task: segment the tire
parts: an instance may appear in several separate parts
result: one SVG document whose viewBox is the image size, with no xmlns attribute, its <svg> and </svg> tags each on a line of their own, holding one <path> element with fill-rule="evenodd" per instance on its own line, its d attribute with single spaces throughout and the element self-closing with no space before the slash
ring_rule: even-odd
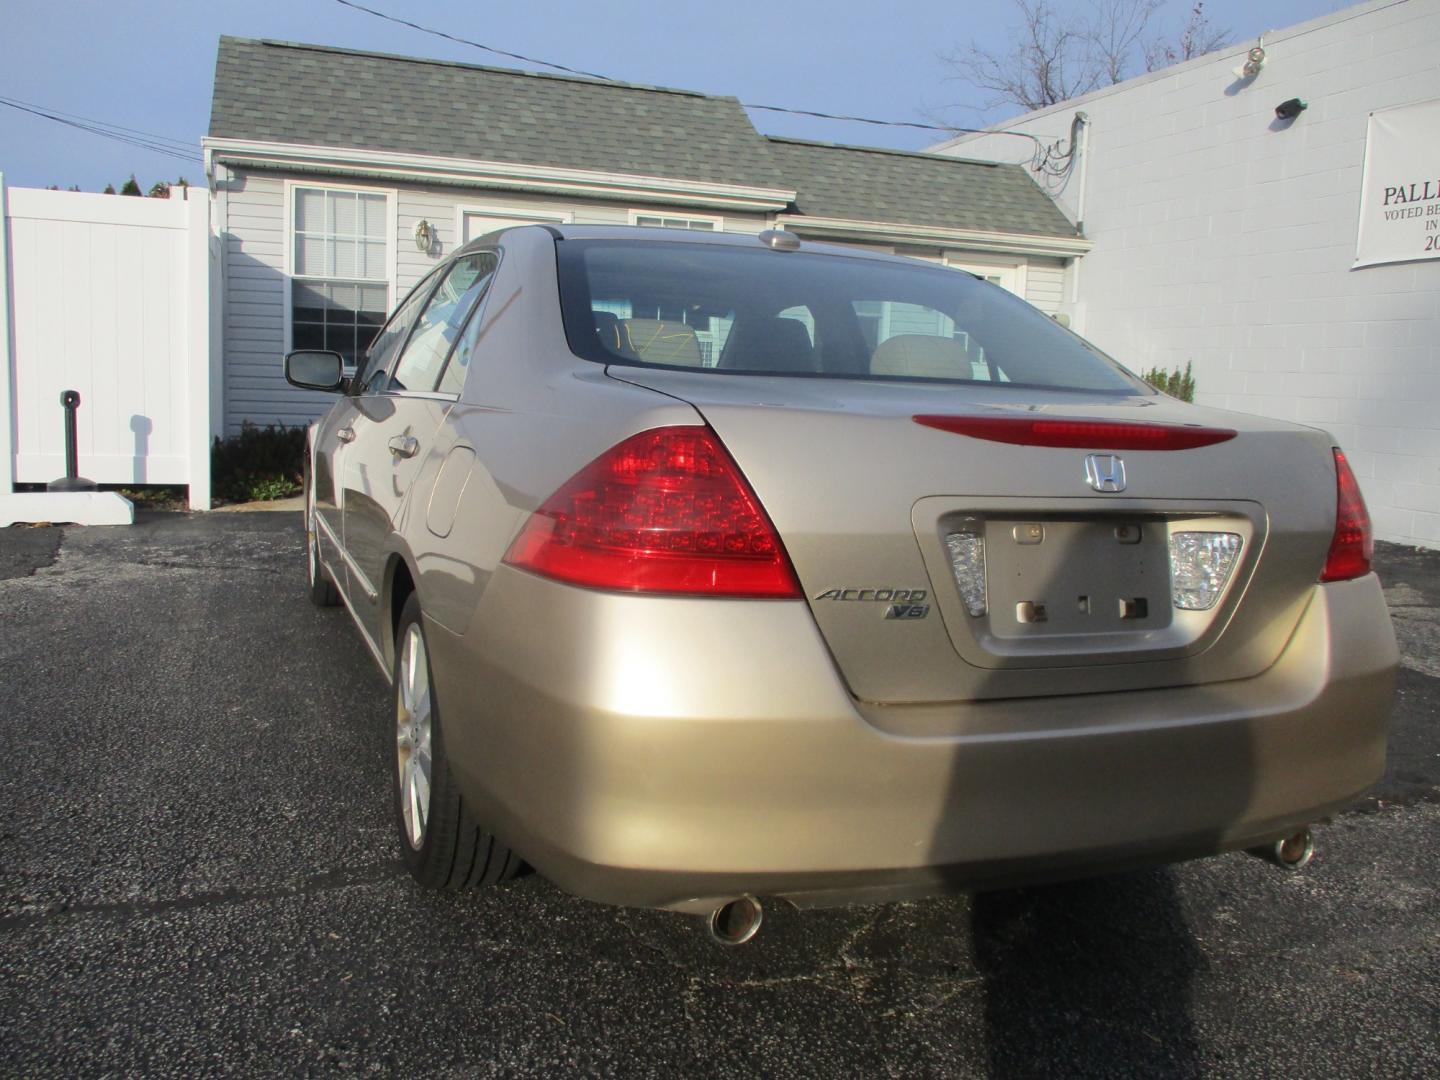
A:
<svg viewBox="0 0 1440 1080">
<path fill-rule="evenodd" d="M 315 518 L 314 497 L 307 456 L 304 487 L 305 495 L 305 525 L 307 552 L 307 590 L 311 603 L 320 608 L 334 607 L 340 603 L 339 593 L 320 560 Z"/>
<path fill-rule="evenodd" d="M 415 881 L 430 888 L 455 890 L 493 884 L 515 876 L 521 866 L 519 858 L 475 820 L 456 788 L 446 757 L 443 731 L 428 660 L 428 652 L 418 596 L 412 593 L 404 604 L 396 637 L 393 696 L 394 738 L 390 754 L 394 817 L 405 862 Z"/>
</svg>

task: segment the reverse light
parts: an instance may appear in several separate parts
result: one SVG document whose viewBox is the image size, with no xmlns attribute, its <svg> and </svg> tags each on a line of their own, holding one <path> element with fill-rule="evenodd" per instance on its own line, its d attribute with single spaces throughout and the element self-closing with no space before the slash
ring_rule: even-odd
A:
<svg viewBox="0 0 1440 1080">
<path fill-rule="evenodd" d="M 1370 573 L 1374 546 L 1371 521 L 1356 478 L 1343 452 L 1335 447 L 1333 453 L 1336 469 L 1337 493 L 1337 509 L 1335 530 L 1320 581 L 1325 582 L 1348 580 Z"/>
<path fill-rule="evenodd" d="M 1235 533 L 1206 531 L 1189 531 L 1170 534 L 1169 543 L 1172 600 L 1175 609 L 1205 611 L 1214 606 L 1224 591 L 1242 548 L 1242 537 Z"/>
<path fill-rule="evenodd" d="M 563 485 L 532 514 L 504 556 L 504 563 L 570 584 L 619 591 L 759 598 L 801 598 L 799 585 L 776 530 L 740 470 L 711 429 L 701 426 L 655 428 L 632 436 L 602 454 Z"/>
<path fill-rule="evenodd" d="M 972 617 L 983 616 L 987 610 L 985 555 L 983 536 L 970 532 L 949 533 L 945 538 L 945 545 L 950 558 L 952 571 L 967 612 Z"/>
<path fill-rule="evenodd" d="M 1101 421 L 1045 417 L 915 415 L 911 418 L 921 425 L 975 438 L 1011 444 L 1058 448 L 1175 451 L 1212 445 L 1236 438 L 1236 430 L 1201 426 L 1138 422 Z"/>
</svg>

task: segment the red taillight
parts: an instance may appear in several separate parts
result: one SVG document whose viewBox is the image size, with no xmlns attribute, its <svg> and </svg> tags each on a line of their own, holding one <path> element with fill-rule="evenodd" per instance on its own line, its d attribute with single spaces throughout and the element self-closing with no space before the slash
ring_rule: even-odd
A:
<svg viewBox="0 0 1440 1080">
<path fill-rule="evenodd" d="M 915 415 L 912 420 L 922 425 L 979 439 L 1021 445 L 1061 448 L 1174 451 L 1213 445 L 1236 437 L 1236 430 L 1190 425 L 1177 425 L 1147 422 L 1119 422 L 1078 419 L 1025 417 L 966 417 L 935 415 Z"/>
<path fill-rule="evenodd" d="M 687 426 L 652 429 L 623 440 L 576 474 L 533 513 L 506 553 L 504 562 L 567 583 L 609 590 L 735 597 L 799 598 L 802 594 L 776 530 L 732 458 L 709 427 Z"/>
<path fill-rule="evenodd" d="M 1322 582 L 1341 581 L 1360 577 L 1370 572 L 1374 546 L 1371 521 L 1356 478 L 1342 451 L 1335 447 L 1333 452 L 1336 469 L 1337 491 L 1337 512 L 1335 529 L 1324 569 L 1320 578 Z"/>
</svg>

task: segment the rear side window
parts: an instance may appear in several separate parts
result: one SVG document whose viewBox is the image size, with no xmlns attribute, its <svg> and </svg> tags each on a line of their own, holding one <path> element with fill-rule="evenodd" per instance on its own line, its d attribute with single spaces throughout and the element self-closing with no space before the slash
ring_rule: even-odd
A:
<svg viewBox="0 0 1440 1080">
<path fill-rule="evenodd" d="M 474 303 L 477 309 L 470 317 L 462 336 L 453 351 L 443 370 L 437 390 L 443 393 L 460 394 L 483 331 L 481 314 L 478 309 L 489 288 L 498 264 L 498 256 L 490 251 L 476 254 L 475 268 L 481 291 Z"/>
<path fill-rule="evenodd" d="M 597 362 L 702 370 L 722 374 L 756 374 L 1006 384 L 1123 394 L 1149 391 L 1114 362 L 1016 296 L 962 272 L 940 267 L 809 252 L 637 240 L 564 240 L 556 243 L 565 329 L 573 352 Z"/>
<path fill-rule="evenodd" d="M 459 338 L 467 318 L 487 287 L 495 265 L 495 256 L 488 252 L 478 252 L 457 259 L 433 293 L 418 319 L 391 378 L 390 388 L 397 391 L 432 392 L 436 390 L 453 346 Z"/>
</svg>

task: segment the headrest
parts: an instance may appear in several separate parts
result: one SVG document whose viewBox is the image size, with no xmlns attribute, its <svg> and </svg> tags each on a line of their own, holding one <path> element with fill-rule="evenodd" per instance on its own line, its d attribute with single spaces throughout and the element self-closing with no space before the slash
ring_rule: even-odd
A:
<svg viewBox="0 0 1440 1080">
<path fill-rule="evenodd" d="M 694 330 L 684 323 L 645 319 L 626 319 L 618 321 L 616 329 L 621 352 L 628 351 L 644 362 L 680 366 L 702 367 L 702 352 Z"/>
<path fill-rule="evenodd" d="M 880 376 L 899 376 L 958 379 L 969 379 L 972 375 L 970 357 L 965 345 L 954 338 L 915 334 L 901 334 L 887 339 L 876 348 L 871 358 L 870 374 Z"/>
<path fill-rule="evenodd" d="M 744 370 L 787 372 L 811 372 L 815 370 L 814 353 L 808 330 L 801 321 L 786 317 L 770 317 L 739 323 L 725 349 L 724 367 Z"/>
<path fill-rule="evenodd" d="M 618 347 L 617 329 L 618 316 L 608 311 L 591 311 L 596 332 L 602 342 L 613 348 Z"/>
</svg>

